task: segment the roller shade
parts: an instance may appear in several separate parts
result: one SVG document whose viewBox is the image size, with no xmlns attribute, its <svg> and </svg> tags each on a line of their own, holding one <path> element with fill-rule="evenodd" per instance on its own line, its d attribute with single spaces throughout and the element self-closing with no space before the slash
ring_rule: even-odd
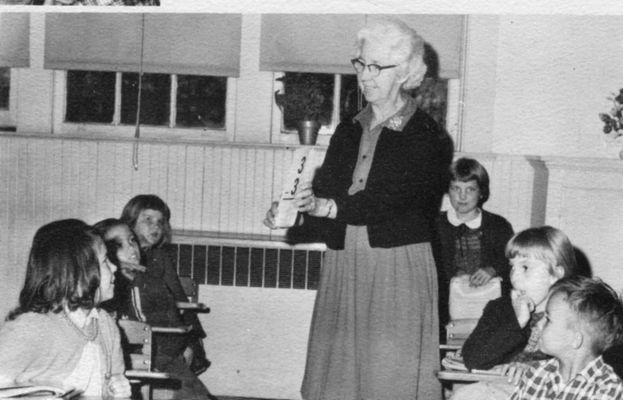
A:
<svg viewBox="0 0 623 400">
<path fill-rule="evenodd" d="M 29 43 L 30 31 L 30 19 L 28 13 L 1 12 L 0 15 L 0 67 L 29 67 L 30 63 Z"/>
<path fill-rule="evenodd" d="M 462 15 L 432 15 L 410 14 L 401 14 L 397 15 L 383 15 L 386 17 L 394 17 L 403 21 L 418 32 L 434 51 L 438 57 L 439 65 L 439 76 L 446 78 L 458 78 L 460 75 L 460 65 L 462 50 L 465 20 L 466 16 Z M 382 15 L 369 15 L 370 22 L 375 18 L 382 17 Z"/>
<path fill-rule="evenodd" d="M 448 78 L 459 77 L 465 15 L 417 15 L 411 14 L 389 15 L 375 15 L 353 14 L 346 15 L 330 14 L 265 14 L 262 18 L 260 69 L 270 71 L 315 72 L 336 73 L 354 73 L 349 61 L 352 56 L 357 32 L 365 25 L 367 20 L 384 17 L 395 17 L 402 20 L 415 29 L 433 49 L 438 57 L 441 76 Z"/>
<path fill-rule="evenodd" d="M 239 76 L 241 25 L 241 14 L 177 14 L 155 13 L 148 14 L 124 13 L 49 13 L 46 19 L 45 68 L 69 70 L 74 69 L 108 71 L 138 71 L 140 67 L 141 41 L 144 37 L 143 58 L 143 71 L 150 73 L 172 73 L 198 75 Z"/>
<path fill-rule="evenodd" d="M 353 73 L 353 69 L 349 61 L 353 55 L 357 29 L 363 26 L 364 16 L 355 14 L 351 15 L 285 14 L 262 14 L 261 30 L 260 70 L 272 71 L 316 72 L 335 73 Z"/>
</svg>

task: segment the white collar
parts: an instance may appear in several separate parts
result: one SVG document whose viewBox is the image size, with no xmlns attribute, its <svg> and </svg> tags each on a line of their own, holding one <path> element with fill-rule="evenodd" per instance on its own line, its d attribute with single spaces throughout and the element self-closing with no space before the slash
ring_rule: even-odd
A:
<svg viewBox="0 0 623 400">
<path fill-rule="evenodd" d="M 469 221 L 463 221 L 458 218 L 456 211 L 453 207 L 449 207 L 447 211 L 447 217 L 448 221 L 454 226 L 459 226 L 462 224 L 464 224 L 471 229 L 476 229 L 481 227 L 482 221 L 482 211 L 478 208 L 478 212 L 477 216 L 473 219 Z"/>
</svg>

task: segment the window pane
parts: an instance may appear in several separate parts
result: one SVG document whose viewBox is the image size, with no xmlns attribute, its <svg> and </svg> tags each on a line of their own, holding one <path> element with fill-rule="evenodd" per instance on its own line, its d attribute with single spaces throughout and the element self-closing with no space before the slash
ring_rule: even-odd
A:
<svg viewBox="0 0 623 400">
<path fill-rule="evenodd" d="M 410 93 L 416 100 L 417 105 L 434 119 L 442 127 L 446 127 L 447 96 L 448 86 L 447 79 L 425 78 L 421 85 L 417 88 L 412 90 Z"/>
<path fill-rule="evenodd" d="M 10 80 L 10 68 L 0 68 L 0 109 L 8 109 L 9 107 Z"/>
<path fill-rule="evenodd" d="M 285 100 L 284 121 L 284 126 L 286 130 L 296 130 L 297 123 L 300 118 L 299 115 L 303 112 L 305 108 L 310 106 L 318 108 L 319 114 L 319 120 L 322 125 L 331 125 L 333 102 L 334 78 L 334 74 L 304 73 L 294 73 L 286 72 L 283 78 L 278 78 L 283 82 L 284 90 L 286 94 Z M 322 102 L 317 104 L 310 104 L 309 99 L 314 98 L 317 93 L 321 94 Z"/>
<path fill-rule="evenodd" d="M 408 94 L 415 98 L 417 105 L 439 123 L 444 128 L 446 123 L 448 79 L 425 78 L 419 87 L 408 92 Z M 341 121 L 354 117 L 367 103 L 359 91 L 357 83 L 356 75 L 342 75 L 342 88 L 340 96 L 341 101 L 340 114 Z"/>
<path fill-rule="evenodd" d="M 115 72 L 73 71 L 68 71 L 67 76 L 67 96 L 66 121 L 71 122 L 88 122 L 111 123 L 113 118 L 114 108 L 115 78 Z"/>
<path fill-rule="evenodd" d="M 168 126 L 169 122 L 171 77 L 167 74 L 144 74 L 142 80 L 141 112 L 140 123 L 148 125 L 161 125 Z M 139 73 L 122 73 L 121 106 L 121 124 L 135 124 L 136 120 L 138 85 Z"/>
<path fill-rule="evenodd" d="M 212 129 L 225 128 L 225 111 L 227 84 L 227 78 L 223 77 L 180 75 L 178 78 L 176 126 L 181 127 L 206 127 Z"/>
<path fill-rule="evenodd" d="M 342 75 L 342 83 L 340 97 L 340 121 L 346 121 L 353 118 L 365 104 L 365 100 L 362 95 L 358 87 L 357 79 L 356 75 Z"/>
</svg>

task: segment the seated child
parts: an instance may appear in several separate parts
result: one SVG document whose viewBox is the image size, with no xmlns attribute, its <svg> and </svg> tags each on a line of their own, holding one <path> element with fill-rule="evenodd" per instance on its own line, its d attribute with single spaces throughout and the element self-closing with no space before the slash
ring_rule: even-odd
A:
<svg viewBox="0 0 623 400">
<path fill-rule="evenodd" d="M 187 324 L 176 305 L 176 298 L 163 279 L 156 275 L 148 274 L 146 268 L 140 265 L 141 259 L 138 242 L 132 230 L 124 223 L 119 220 L 110 218 L 99 222 L 94 227 L 105 240 L 110 259 L 119 261 L 120 271 L 117 275 L 120 289 L 115 292 L 116 301 L 110 305 L 117 313 L 118 317 L 147 322 L 153 326 L 181 326 Z M 189 400 L 211 398 L 208 390 L 190 368 L 190 363 L 184 358 L 185 350 L 199 339 L 199 335 L 191 330 L 188 334 L 154 334 L 156 353 L 154 364 L 155 369 L 169 373 L 182 384 L 175 391 L 175 398 L 185 399 Z M 168 398 L 168 392 L 157 388 L 155 398 L 162 396 Z"/>
<path fill-rule="evenodd" d="M 52 222 L 40 228 L 34 236 L 26 271 L 25 284 L 20 293 L 18 307 L 10 313 L 0 332 L 0 386 L 41 383 L 80 390 L 84 395 L 98 398 L 119 397 L 129 397 L 131 392 L 128 380 L 124 376 L 124 365 L 119 332 L 113 318 L 98 309 L 99 304 L 111 298 L 114 292 L 114 273 L 117 267 L 107 259 L 104 243 L 84 222 L 72 219 Z"/>
<path fill-rule="evenodd" d="M 538 344 L 541 332 L 537 325 L 543 317 L 549 288 L 557 281 L 562 278 L 575 275 L 576 263 L 574 248 L 565 234 L 558 229 L 548 226 L 530 228 L 515 235 L 506 246 L 506 255 L 511 265 L 510 279 L 513 287 L 511 294 L 491 301 L 486 306 L 476 327 L 466 341 L 461 351 L 465 366 L 469 369 L 488 369 L 505 363 L 504 372 L 525 368 L 525 363 L 550 357 L 539 351 Z M 507 398 L 513 390 L 513 385 L 502 385 L 482 382 L 465 386 L 455 392 L 453 400 L 473 398 L 479 390 L 488 393 L 494 392 L 500 394 L 485 398 Z"/>
<path fill-rule="evenodd" d="M 470 284 L 474 286 L 485 285 L 492 277 L 501 276 L 504 294 L 509 290 L 508 263 L 505 257 L 504 250 L 508 241 L 513 235 L 513 228 L 505 218 L 482 209 L 490 194 L 488 172 L 478 161 L 468 158 L 459 158 L 450 167 L 450 180 L 448 194 L 451 206 L 449 210 L 440 214 L 436 221 L 437 235 L 434 248 L 438 267 L 440 299 L 440 321 L 442 328 L 448 323 L 449 317 L 447 308 L 449 299 L 449 286 L 451 278 L 461 275 L 470 275 Z"/>
<path fill-rule="evenodd" d="M 166 203 L 156 195 L 142 194 L 134 197 L 128 202 L 122 211 L 120 219 L 130 227 L 138 240 L 141 252 L 141 259 L 147 269 L 146 275 L 163 280 L 177 301 L 188 301 L 185 294 L 176 271 L 175 264 L 165 245 L 170 243 L 172 232 L 170 221 L 171 215 L 170 210 Z M 206 357 L 202 340 L 206 335 L 196 313 L 191 311 L 185 311 L 182 316 L 185 324 L 193 326 L 193 331 L 196 337 L 190 344 L 185 353 L 185 358 L 189 361 L 191 370 L 198 375 L 205 371 L 210 365 L 210 361 Z M 144 298 L 152 299 L 159 296 L 158 289 L 145 284 Z"/>
<path fill-rule="evenodd" d="M 556 399 L 560 398 L 614 400 L 623 398 L 623 383 L 610 366 L 605 363 L 602 356 L 605 350 L 621 340 L 623 333 L 623 305 L 618 295 L 611 287 L 599 280 L 582 277 L 561 280 L 552 286 L 547 304 L 540 342 L 541 351 L 555 358 L 539 363 L 535 366 L 526 370 L 510 400 L 525 400 Z"/>
<path fill-rule="evenodd" d="M 119 220 L 111 218 L 100 221 L 94 225 L 95 230 L 101 235 L 105 242 L 109 258 L 117 263 L 121 267 L 117 273 L 117 281 L 114 298 L 104 304 L 105 309 L 117 313 L 118 318 L 142 321 L 158 327 L 179 327 L 185 325 L 179 310 L 176 305 L 175 297 L 164 281 L 159 277 L 146 273 L 146 268 L 140 264 L 141 260 L 138 242 L 134 234 L 127 225 Z M 177 358 L 182 356 L 190 341 L 189 335 L 167 334 L 163 336 L 155 335 L 156 350 L 155 369 L 164 370 Z"/>
</svg>

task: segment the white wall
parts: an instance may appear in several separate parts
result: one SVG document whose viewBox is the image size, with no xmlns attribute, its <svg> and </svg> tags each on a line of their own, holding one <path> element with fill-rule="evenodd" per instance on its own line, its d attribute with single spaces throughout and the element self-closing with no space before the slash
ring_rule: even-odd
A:
<svg viewBox="0 0 623 400">
<path fill-rule="evenodd" d="M 307 290 L 225 287 L 202 285 L 200 289 L 200 299 L 211 306 L 211 313 L 202 317 L 202 323 L 206 330 L 207 336 L 205 343 L 208 355 L 213 364 L 202 379 L 213 394 L 266 398 L 300 399 L 299 389 L 303 378 L 310 320 L 316 292 Z"/>
<path fill-rule="evenodd" d="M 623 87 L 621 67 L 623 60 L 623 46 L 618 29 L 623 22 L 623 16 L 507 15 L 495 16 L 478 15 L 470 17 L 469 41 L 467 58 L 465 130 L 463 134 L 465 151 L 489 152 L 511 154 L 547 155 L 567 157 L 614 157 L 616 153 L 606 147 L 598 114 L 610 110 L 610 104 L 606 98 Z"/>
</svg>

